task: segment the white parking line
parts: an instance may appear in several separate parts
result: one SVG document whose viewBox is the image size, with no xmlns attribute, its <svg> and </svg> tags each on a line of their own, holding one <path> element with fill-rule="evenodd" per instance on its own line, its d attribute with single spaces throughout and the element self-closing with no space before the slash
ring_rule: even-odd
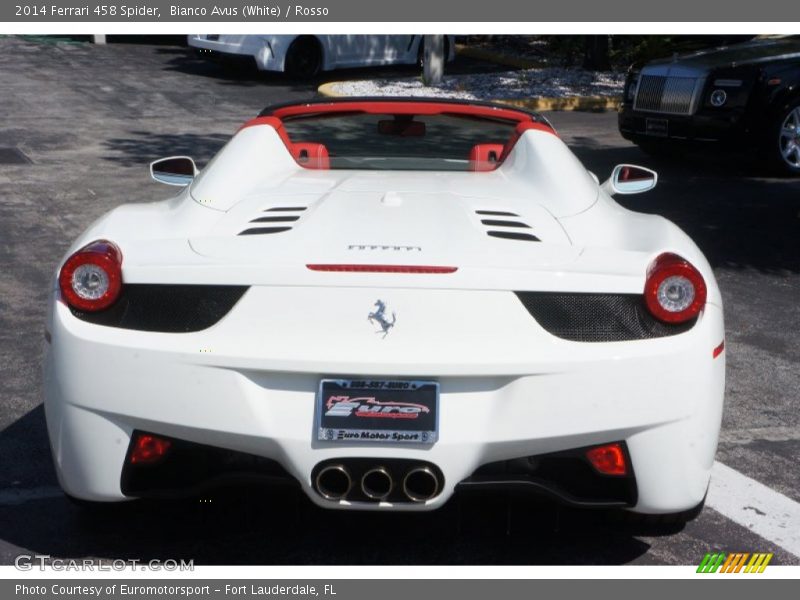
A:
<svg viewBox="0 0 800 600">
<path fill-rule="evenodd" d="M 773 543 L 800 558 L 800 503 L 795 501 L 719 462 L 715 462 L 712 471 L 710 487 L 706 501 L 706 505 L 738 524 L 745 527 L 766 540 Z M 753 551 L 764 551 L 754 547 Z"/>
<path fill-rule="evenodd" d="M 64 495 L 60 488 L 52 486 L 44 487 L 20 489 L 10 488 L 0 489 L 0 505 L 12 505 L 21 504 L 30 501 L 58 497 Z"/>
</svg>

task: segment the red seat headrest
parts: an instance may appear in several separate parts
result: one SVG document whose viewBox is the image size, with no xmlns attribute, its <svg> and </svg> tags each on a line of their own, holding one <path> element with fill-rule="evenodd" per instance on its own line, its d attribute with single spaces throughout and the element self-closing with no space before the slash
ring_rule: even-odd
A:
<svg viewBox="0 0 800 600">
<path fill-rule="evenodd" d="M 330 163 L 329 156 L 326 146 L 320 143 L 304 142 L 292 143 L 291 150 L 293 156 L 298 163 L 305 168 L 314 169 L 330 169 Z"/>
<path fill-rule="evenodd" d="M 473 146 L 469 154 L 470 170 L 475 171 L 490 171 L 495 169 L 502 157 L 504 148 L 503 144 L 487 143 L 485 144 L 478 144 Z"/>
</svg>

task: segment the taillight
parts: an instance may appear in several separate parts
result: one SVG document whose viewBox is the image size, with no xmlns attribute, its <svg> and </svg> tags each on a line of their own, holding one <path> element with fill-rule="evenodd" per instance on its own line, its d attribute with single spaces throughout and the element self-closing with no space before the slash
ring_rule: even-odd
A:
<svg viewBox="0 0 800 600">
<path fill-rule="evenodd" d="M 669 323 L 683 323 L 697 316 L 705 306 L 707 291 L 703 277 L 697 269 L 686 260 L 676 254 L 666 253 L 657 257 L 648 269 L 644 292 L 646 304 L 652 315 L 662 321 Z"/>
<path fill-rule="evenodd" d="M 99 240 L 86 245 L 69 257 L 62 267 L 59 276 L 59 284 L 62 295 L 67 304 L 76 309 L 89 312 L 102 310 L 109 307 L 118 299 L 122 286 L 122 275 L 121 270 L 122 254 L 116 245 L 106 240 Z"/>
<path fill-rule="evenodd" d="M 625 453 L 620 443 L 613 443 L 589 449 L 586 453 L 587 458 L 595 469 L 599 472 L 606 475 L 623 476 L 627 475 L 628 471 L 627 463 Z"/>
<path fill-rule="evenodd" d="M 172 444 L 170 440 L 161 438 L 150 434 L 138 433 L 133 442 L 129 460 L 130 464 L 151 464 L 159 461 L 165 456 Z"/>
</svg>

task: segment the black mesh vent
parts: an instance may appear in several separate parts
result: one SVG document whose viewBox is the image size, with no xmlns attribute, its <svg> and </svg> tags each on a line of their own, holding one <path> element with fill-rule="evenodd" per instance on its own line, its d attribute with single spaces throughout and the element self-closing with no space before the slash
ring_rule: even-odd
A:
<svg viewBox="0 0 800 600">
<path fill-rule="evenodd" d="M 517 296 L 534 319 L 546 330 L 553 335 L 567 340 L 585 342 L 602 342 L 625 341 L 664 337 L 686 332 L 694 326 L 696 319 L 680 324 L 667 324 L 657 320 L 648 311 L 641 295 L 629 294 L 556 293 L 541 292 L 516 292 Z"/>
<path fill-rule="evenodd" d="M 199 331 L 210 327 L 223 318 L 243 295 L 248 286 L 199 285 L 125 284 L 117 302 L 108 309 L 97 312 L 83 312 L 71 308 L 73 315 L 82 320 L 99 325 L 144 331 L 175 333 L 185 333 Z"/>
</svg>

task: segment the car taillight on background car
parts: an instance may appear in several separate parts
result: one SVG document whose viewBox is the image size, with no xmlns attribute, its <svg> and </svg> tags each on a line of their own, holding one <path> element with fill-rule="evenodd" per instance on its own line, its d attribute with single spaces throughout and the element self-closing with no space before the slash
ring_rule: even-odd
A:
<svg viewBox="0 0 800 600">
<path fill-rule="evenodd" d="M 121 271 L 122 255 L 118 247 L 112 242 L 105 240 L 97 240 L 83 247 L 69 257 L 62 267 L 59 276 L 59 285 L 63 299 L 71 307 L 81 311 L 93 312 L 105 309 L 112 305 L 118 298 L 122 287 L 122 275 Z"/>
<path fill-rule="evenodd" d="M 685 259 L 675 254 L 665 253 L 658 256 L 648 268 L 644 291 L 645 301 L 648 309 L 655 318 L 667 323 L 683 323 L 696 317 L 705 306 L 707 291 L 704 279 L 698 270 Z"/>
</svg>

